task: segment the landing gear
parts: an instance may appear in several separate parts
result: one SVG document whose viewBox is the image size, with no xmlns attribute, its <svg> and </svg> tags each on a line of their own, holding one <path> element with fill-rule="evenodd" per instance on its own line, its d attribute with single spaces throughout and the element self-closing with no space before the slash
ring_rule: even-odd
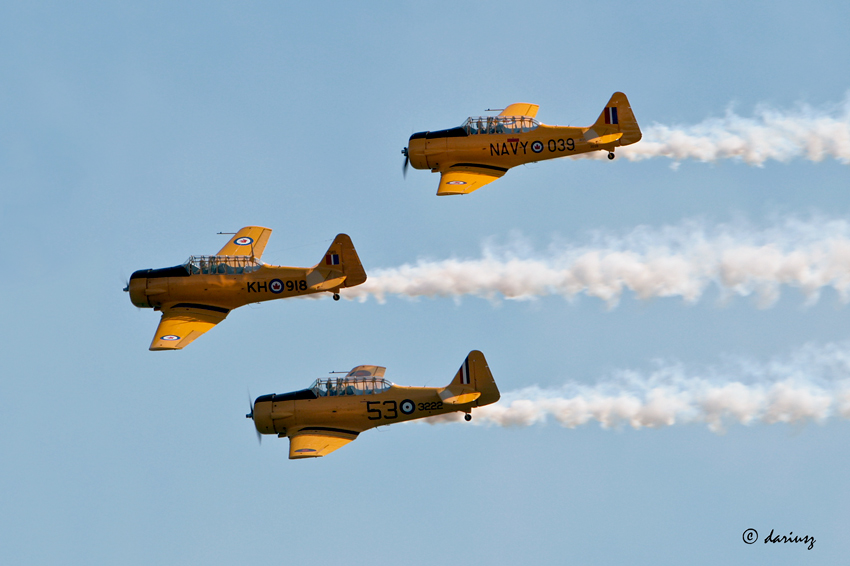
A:
<svg viewBox="0 0 850 566">
<path fill-rule="evenodd" d="M 333 300 L 337 301 L 340 300 L 340 295 L 338 293 L 334 293 L 333 296 Z"/>
<path fill-rule="evenodd" d="M 472 420 L 472 415 L 470 414 L 465 414 L 464 417 L 464 419 L 468 422 Z"/>
<path fill-rule="evenodd" d="M 615 154 L 613 152 L 609 152 L 608 154 L 608 158 L 609 160 L 613 160 L 615 158 Z"/>
</svg>

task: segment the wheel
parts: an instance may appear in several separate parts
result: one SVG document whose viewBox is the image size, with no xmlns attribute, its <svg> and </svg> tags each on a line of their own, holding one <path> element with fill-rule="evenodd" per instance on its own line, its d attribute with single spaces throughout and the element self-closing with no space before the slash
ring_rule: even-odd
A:
<svg viewBox="0 0 850 566">
<path fill-rule="evenodd" d="M 472 415 L 470 414 L 465 414 L 464 418 L 467 422 L 472 420 Z"/>
<path fill-rule="evenodd" d="M 609 160 L 613 160 L 615 158 L 615 154 L 613 152 L 609 152 L 608 157 Z"/>
<path fill-rule="evenodd" d="M 334 293 L 333 295 L 333 299 L 336 301 L 340 300 L 340 295 L 338 293 Z"/>
</svg>

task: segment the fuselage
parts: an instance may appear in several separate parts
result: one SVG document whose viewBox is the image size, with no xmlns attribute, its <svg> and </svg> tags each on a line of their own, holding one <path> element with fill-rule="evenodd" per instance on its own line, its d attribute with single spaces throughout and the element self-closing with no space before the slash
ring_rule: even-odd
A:
<svg viewBox="0 0 850 566">
<path fill-rule="evenodd" d="M 200 260 L 169 268 L 140 270 L 131 276 L 128 288 L 132 303 L 137 307 L 160 309 L 186 303 L 194 303 L 218 307 L 229 310 L 251 303 L 335 290 L 343 284 L 345 277 L 341 271 L 330 269 L 271 266 L 254 261 L 236 261 L 226 256 L 210 256 Z"/>
<path fill-rule="evenodd" d="M 497 133 L 468 133 L 468 128 L 461 127 L 438 131 L 414 133 L 410 138 L 408 148 L 410 163 L 415 169 L 430 169 L 436 172 L 445 170 L 449 167 L 466 163 L 472 166 L 489 166 L 502 171 L 523 164 L 601 150 L 611 151 L 618 146 L 634 142 L 623 138 L 605 143 L 589 143 L 588 139 L 600 139 L 593 134 L 588 138 L 592 128 L 549 126 L 541 124 L 527 132 Z"/>
<path fill-rule="evenodd" d="M 488 396 L 463 404 L 444 402 L 440 395 L 444 388 L 409 387 L 391 384 L 384 391 L 367 393 L 334 395 L 318 395 L 314 389 L 307 389 L 290 393 L 265 395 L 256 399 L 253 410 L 254 423 L 259 433 L 285 435 L 292 432 L 293 427 L 301 428 L 317 425 L 327 426 L 332 421 L 333 426 L 345 431 L 361 432 L 379 426 L 454 412 L 469 412 L 472 407 L 496 402 Z"/>
</svg>

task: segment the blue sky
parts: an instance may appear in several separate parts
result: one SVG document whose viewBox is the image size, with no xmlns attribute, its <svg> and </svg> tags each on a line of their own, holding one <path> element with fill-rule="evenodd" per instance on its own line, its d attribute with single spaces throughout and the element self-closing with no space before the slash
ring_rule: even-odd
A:
<svg viewBox="0 0 850 566">
<path fill-rule="evenodd" d="M 544 124 L 590 125 L 614 91 L 625 91 L 645 133 L 660 125 L 683 131 L 728 116 L 762 125 L 765 110 L 805 124 L 806 116 L 847 126 L 850 56 L 844 3 L 720 2 L 697 6 L 673 2 L 614 2 L 591 5 L 433 2 L 300 5 L 289 3 L 8 3 L 0 7 L 0 214 L 4 241 L 13 244 L 3 282 L 0 472 L 0 562 L 11 564 L 222 564 L 257 561 L 433 564 L 437 560 L 471 564 L 562 563 L 825 564 L 843 559 L 848 518 L 847 421 L 842 412 L 850 347 L 841 246 L 850 241 L 847 155 L 839 148 L 818 161 L 802 155 L 750 165 L 739 158 L 673 159 L 560 160 L 520 167 L 470 197 L 435 197 L 438 175 L 412 170 L 403 180 L 401 150 L 411 132 L 452 127 L 471 115 L 519 101 L 538 103 Z M 611 304 L 586 289 L 569 296 L 549 291 L 519 300 L 479 292 L 433 296 L 279 301 L 242 308 L 183 352 L 148 352 L 159 315 L 135 309 L 121 289 L 134 269 L 168 266 L 221 249 L 222 236 L 248 224 L 274 229 L 263 259 L 272 264 L 313 265 L 339 231 L 350 234 L 368 273 L 453 260 L 469 265 L 489 254 L 547 262 L 577 253 L 629 252 L 645 263 L 660 249 L 699 265 L 693 239 L 725 254 L 756 249 L 754 267 L 773 249 L 814 269 L 822 249 L 836 250 L 830 278 L 806 291 L 795 277 L 764 275 L 737 287 L 709 268 L 697 298 L 627 287 Z M 695 400 L 669 422 L 636 428 L 628 418 L 604 428 L 597 418 L 569 429 L 552 414 L 529 426 L 504 426 L 481 417 L 471 424 L 405 424 L 371 431 L 327 458 L 289 462 L 287 441 L 268 436 L 258 448 L 247 412 L 248 396 L 299 389 L 327 372 L 366 363 L 387 366 L 387 379 L 406 385 L 445 385 L 471 349 L 483 350 L 502 392 L 523 400 L 533 386 L 561 399 L 580 391 L 639 396 L 656 385 L 682 399 L 706 388 L 738 384 L 768 395 L 787 382 L 825 396 L 832 405 L 788 423 L 757 410 L 746 424 L 727 416 L 722 432 L 711 431 Z M 814 536 L 816 545 L 742 543 L 746 528 Z M 746 143 L 789 143 L 770 132 Z"/>
</svg>

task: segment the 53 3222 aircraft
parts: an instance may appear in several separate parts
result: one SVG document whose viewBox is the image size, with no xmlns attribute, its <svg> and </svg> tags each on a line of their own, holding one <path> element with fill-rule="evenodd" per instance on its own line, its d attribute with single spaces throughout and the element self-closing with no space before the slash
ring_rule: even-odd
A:
<svg viewBox="0 0 850 566">
<path fill-rule="evenodd" d="M 162 316 L 149 350 L 175 350 L 183 348 L 224 319 L 231 310 L 246 304 L 323 292 L 331 292 L 338 301 L 340 289 L 362 284 L 367 277 L 349 237 L 344 234 L 338 234 L 318 265 L 304 268 L 265 265 L 260 260 L 272 229 L 256 226 L 249 226 L 240 229 L 215 256 L 191 256 L 184 264 L 169 268 L 140 270 L 133 273 L 124 291 L 129 293 L 131 303 L 140 308 L 151 308 L 162 311 Z"/>
<path fill-rule="evenodd" d="M 595 151 L 608 151 L 608 159 L 614 159 L 614 148 L 635 143 L 642 138 L 641 132 L 625 94 L 618 92 L 613 94 L 595 123 L 588 127 L 564 127 L 541 124 L 535 118 L 539 105 L 524 103 L 511 104 L 496 116 L 470 117 L 459 127 L 442 130 L 415 133 L 410 137 L 408 147 L 403 148 L 405 175 L 408 163 L 417 169 L 427 169 L 442 174 L 437 195 L 468 194 L 501 177 L 511 168 L 523 164 Z"/>
<path fill-rule="evenodd" d="M 290 439 L 289 459 L 294 459 L 324 456 L 356 439 L 361 432 L 380 426 L 454 412 L 464 412 L 466 420 L 471 420 L 472 409 L 494 403 L 499 400 L 500 394 L 483 354 L 479 351 L 471 351 L 449 385 L 437 388 L 398 386 L 383 378 L 386 368 L 378 366 L 357 366 L 341 378 L 317 379 L 308 389 L 282 394 L 262 395 L 254 401 L 251 411 L 246 417 L 252 419 L 258 434 L 273 434 Z"/>
</svg>

